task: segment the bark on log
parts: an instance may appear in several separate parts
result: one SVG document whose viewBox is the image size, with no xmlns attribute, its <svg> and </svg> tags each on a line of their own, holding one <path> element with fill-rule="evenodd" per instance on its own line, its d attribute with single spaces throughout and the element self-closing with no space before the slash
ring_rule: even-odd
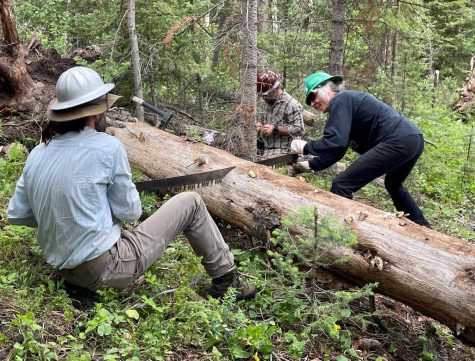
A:
<svg viewBox="0 0 475 361">
<path fill-rule="evenodd" d="M 359 244 L 355 247 L 333 247 L 325 251 L 327 264 L 347 256 L 349 261 L 341 264 L 333 264 L 330 269 L 360 283 L 379 282 L 378 292 L 396 299 L 470 337 L 475 327 L 475 247 L 461 240 L 417 225 L 407 220 L 406 225 L 402 225 L 396 216 L 315 188 L 297 179 L 282 175 L 267 167 L 235 157 L 228 153 L 199 143 L 192 143 L 143 123 L 127 123 L 125 128 L 108 128 L 108 132 L 114 135 L 125 145 L 130 162 L 138 166 L 149 176 L 156 179 L 195 173 L 232 166 L 236 166 L 219 184 L 198 189 L 211 213 L 253 235 L 264 237 L 280 224 L 282 217 L 305 206 L 314 206 L 318 209 L 319 217 L 332 216 L 336 222 L 345 223 L 345 217 L 351 216 L 353 220 L 348 226 L 356 231 Z M 378 256 L 385 262 L 382 270 L 371 266 L 371 260 L 362 255 L 369 252 L 373 257 Z M 209 160 L 209 164 L 188 166 L 193 162 L 193 155 L 205 153 Z M 249 176 L 250 169 L 256 174 L 255 178 Z M 367 217 L 357 217 L 363 213 Z"/>
</svg>

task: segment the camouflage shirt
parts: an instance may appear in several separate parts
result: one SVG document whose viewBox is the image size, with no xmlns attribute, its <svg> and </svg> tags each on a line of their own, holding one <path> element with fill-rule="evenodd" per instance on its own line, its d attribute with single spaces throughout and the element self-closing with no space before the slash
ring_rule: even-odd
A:
<svg viewBox="0 0 475 361">
<path fill-rule="evenodd" d="M 279 154 L 290 152 L 290 144 L 294 137 L 302 136 L 304 129 L 304 124 L 302 114 L 303 109 L 302 105 L 285 91 L 284 91 L 275 102 L 274 104 L 270 105 L 264 102 L 263 106 L 261 106 L 257 114 L 257 121 L 263 124 L 272 124 L 284 126 L 288 130 L 289 135 L 282 135 L 276 130 L 269 136 L 258 135 L 258 139 L 263 145 L 263 157 L 267 157 Z"/>
</svg>

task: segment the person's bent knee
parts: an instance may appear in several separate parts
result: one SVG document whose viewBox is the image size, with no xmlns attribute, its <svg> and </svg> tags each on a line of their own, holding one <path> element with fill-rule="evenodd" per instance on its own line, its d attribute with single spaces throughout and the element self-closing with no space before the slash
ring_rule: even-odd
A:
<svg viewBox="0 0 475 361">
<path fill-rule="evenodd" d="M 198 193 L 190 191 L 186 191 L 178 194 L 172 198 L 180 199 L 180 201 L 189 202 L 200 203 L 202 200 L 201 196 Z"/>
<path fill-rule="evenodd" d="M 389 194 L 400 191 L 404 189 L 401 183 L 396 183 L 389 181 L 386 178 L 384 184 L 384 185 Z"/>
<path fill-rule="evenodd" d="M 335 179 L 332 183 L 331 192 L 338 195 L 351 199 L 352 197 L 352 192 L 340 182 L 339 183 L 338 179 Z"/>
<path fill-rule="evenodd" d="M 179 201 L 182 206 L 182 208 L 187 208 L 191 207 L 193 209 L 198 209 L 204 206 L 204 203 L 201 197 L 198 193 L 190 191 L 186 191 L 179 194 L 174 197 L 176 201 Z"/>
</svg>

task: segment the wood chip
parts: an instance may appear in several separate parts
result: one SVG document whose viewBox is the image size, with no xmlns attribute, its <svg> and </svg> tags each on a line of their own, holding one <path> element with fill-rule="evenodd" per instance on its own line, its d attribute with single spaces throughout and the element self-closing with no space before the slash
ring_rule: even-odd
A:
<svg viewBox="0 0 475 361">
<path fill-rule="evenodd" d="M 352 216 L 349 215 L 344 218 L 344 219 L 347 224 L 349 224 L 353 223 L 353 219 L 354 220 Z"/>
<path fill-rule="evenodd" d="M 374 267 L 376 266 L 380 272 L 381 271 L 382 271 L 384 267 L 384 262 L 382 258 L 378 256 L 374 256 L 374 257 L 370 262 L 371 266 Z"/>
</svg>

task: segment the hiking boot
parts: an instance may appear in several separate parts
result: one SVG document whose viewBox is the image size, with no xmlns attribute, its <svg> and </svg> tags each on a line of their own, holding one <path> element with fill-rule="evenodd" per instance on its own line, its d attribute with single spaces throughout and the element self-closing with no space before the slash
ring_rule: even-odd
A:
<svg viewBox="0 0 475 361">
<path fill-rule="evenodd" d="M 63 286 L 68 295 L 71 300 L 72 306 L 81 311 L 86 311 L 93 308 L 98 301 L 99 303 L 99 299 L 96 292 L 90 290 L 73 284 L 65 281 Z"/>
<path fill-rule="evenodd" d="M 254 285 L 241 281 L 238 274 L 236 270 L 232 270 L 222 276 L 212 279 L 212 283 L 209 291 L 209 295 L 214 298 L 222 298 L 226 293 L 229 288 L 235 288 L 238 292 L 235 300 L 246 300 L 254 298 L 256 292 L 256 288 Z"/>
</svg>

